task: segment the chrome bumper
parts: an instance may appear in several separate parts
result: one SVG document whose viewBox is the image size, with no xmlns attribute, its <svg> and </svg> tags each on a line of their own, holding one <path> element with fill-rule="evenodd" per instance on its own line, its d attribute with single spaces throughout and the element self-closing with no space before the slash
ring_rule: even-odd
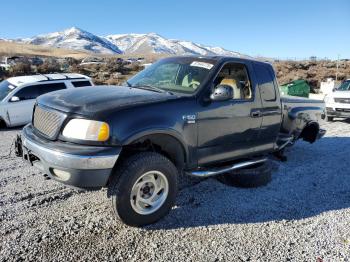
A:
<svg viewBox="0 0 350 262">
<path fill-rule="evenodd" d="M 41 160 L 53 165 L 66 168 L 79 169 L 108 169 L 113 168 L 118 158 L 118 155 L 90 156 L 86 155 L 77 155 L 66 153 L 59 152 L 39 145 L 35 143 L 30 140 L 24 135 L 22 135 L 22 142 L 25 147 L 32 153 Z"/>
<path fill-rule="evenodd" d="M 21 148 L 15 151 L 21 151 L 22 157 L 49 177 L 65 184 L 81 188 L 98 188 L 106 186 L 121 151 L 121 147 L 105 147 L 97 146 L 79 145 L 57 141 L 50 141 L 42 139 L 34 133 L 32 125 L 29 124 L 24 127 L 20 138 L 21 142 L 16 146 Z"/>
</svg>

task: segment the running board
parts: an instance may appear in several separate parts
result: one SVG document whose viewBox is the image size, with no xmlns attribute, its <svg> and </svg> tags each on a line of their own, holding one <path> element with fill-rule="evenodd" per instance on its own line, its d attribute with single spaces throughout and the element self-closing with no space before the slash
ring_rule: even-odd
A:
<svg viewBox="0 0 350 262">
<path fill-rule="evenodd" d="M 231 166 L 226 166 L 223 168 L 216 168 L 204 170 L 188 171 L 185 173 L 188 175 L 196 177 L 208 177 L 225 173 L 254 165 L 260 163 L 266 162 L 267 160 L 267 158 L 262 158 L 264 159 L 251 160 L 238 163 L 235 164 Z"/>
</svg>

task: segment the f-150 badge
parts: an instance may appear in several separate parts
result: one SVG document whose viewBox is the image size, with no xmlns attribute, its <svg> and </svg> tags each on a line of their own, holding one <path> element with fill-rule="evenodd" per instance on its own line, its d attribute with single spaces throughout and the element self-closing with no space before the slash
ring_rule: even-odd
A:
<svg viewBox="0 0 350 262">
<path fill-rule="evenodd" d="M 191 124 L 196 122 L 196 115 L 185 115 L 182 117 L 185 122 L 186 120 L 186 123 Z"/>
</svg>

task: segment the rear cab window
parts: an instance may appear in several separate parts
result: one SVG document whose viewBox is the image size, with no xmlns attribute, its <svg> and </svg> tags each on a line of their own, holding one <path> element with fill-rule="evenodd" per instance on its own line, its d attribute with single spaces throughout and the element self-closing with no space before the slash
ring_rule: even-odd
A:
<svg viewBox="0 0 350 262">
<path fill-rule="evenodd" d="M 82 80 L 78 81 L 73 81 L 71 82 L 74 87 L 79 87 L 92 86 L 91 82 L 87 80 Z"/>
<path fill-rule="evenodd" d="M 265 101 L 276 101 L 276 92 L 275 79 L 274 74 L 271 67 L 267 64 L 259 63 L 254 63 L 254 70 L 256 75 L 260 90 L 262 99 Z"/>
</svg>

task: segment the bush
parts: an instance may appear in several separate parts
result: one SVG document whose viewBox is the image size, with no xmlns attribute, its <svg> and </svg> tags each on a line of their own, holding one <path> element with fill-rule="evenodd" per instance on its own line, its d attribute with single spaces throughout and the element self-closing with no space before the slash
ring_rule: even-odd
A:
<svg viewBox="0 0 350 262">
<path fill-rule="evenodd" d="M 2 81 L 7 75 L 7 71 L 1 67 L 0 68 L 0 81 Z"/>
<path fill-rule="evenodd" d="M 61 67 L 59 63 L 55 60 L 53 59 L 49 59 L 51 60 L 46 60 L 43 64 L 38 66 L 37 68 L 37 72 L 40 73 L 44 74 L 47 73 L 52 73 L 61 72 Z"/>
<path fill-rule="evenodd" d="M 11 76 L 16 76 L 32 74 L 33 72 L 33 71 L 29 62 L 20 62 L 12 66 L 11 67 L 9 72 Z"/>
</svg>

